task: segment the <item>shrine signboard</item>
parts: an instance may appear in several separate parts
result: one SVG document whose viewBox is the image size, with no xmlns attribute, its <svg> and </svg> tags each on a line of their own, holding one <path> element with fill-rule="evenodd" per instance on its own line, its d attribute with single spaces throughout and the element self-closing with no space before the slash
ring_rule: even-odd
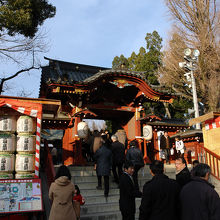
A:
<svg viewBox="0 0 220 220">
<path fill-rule="evenodd" d="M 41 180 L 39 179 L 6 179 L 4 180 L 0 180 L 0 214 L 3 213 L 27 212 L 41 211 L 43 211 L 42 199 L 41 184 Z"/>
</svg>

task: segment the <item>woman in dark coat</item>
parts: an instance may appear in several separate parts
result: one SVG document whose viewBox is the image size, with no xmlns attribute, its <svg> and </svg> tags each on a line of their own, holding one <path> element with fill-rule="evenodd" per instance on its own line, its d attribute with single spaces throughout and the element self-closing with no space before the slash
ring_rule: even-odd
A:
<svg viewBox="0 0 220 220">
<path fill-rule="evenodd" d="M 101 139 L 102 144 L 100 148 L 95 152 L 94 157 L 95 160 L 97 165 L 96 167 L 96 171 L 98 180 L 98 184 L 97 189 L 102 189 L 102 175 L 104 178 L 104 193 L 105 197 L 108 197 L 109 189 L 109 178 L 112 165 L 112 153 L 108 146 L 107 145 L 107 136 L 102 134 Z"/>
</svg>

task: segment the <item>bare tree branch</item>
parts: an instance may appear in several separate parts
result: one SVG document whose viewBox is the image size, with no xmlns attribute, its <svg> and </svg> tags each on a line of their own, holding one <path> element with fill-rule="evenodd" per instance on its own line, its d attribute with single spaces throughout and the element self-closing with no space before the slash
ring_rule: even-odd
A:
<svg viewBox="0 0 220 220">
<path fill-rule="evenodd" d="M 175 23 L 171 36 L 164 54 L 163 63 L 164 64 L 159 70 L 159 74 L 160 82 L 174 88 L 175 91 L 182 92 L 187 96 L 191 95 L 189 89 L 186 89 L 186 85 L 187 81 L 183 78 L 184 71 L 179 68 L 178 63 L 183 61 L 183 52 L 185 48 L 199 49 L 200 53 L 199 59 L 198 68 L 195 72 L 195 76 L 197 88 L 197 92 L 200 99 L 204 104 L 208 110 L 220 110 L 220 40 L 220 12 L 215 0 L 165 0 L 173 19 Z"/>
<path fill-rule="evenodd" d="M 8 77 L 2 78 L 0 78 L 0 95 L 3 91 L 4 84 L 7 80 L 8 81 L 16 77 L 22 73 L 26 72 L 30 72 L 28 71 L 35 69 L 39 69 L 42 67 L 38 67 L 32 66 L 31 67 L 24 69 L 22 69 L 18 71 L 14 74 Z"/>
</svg>

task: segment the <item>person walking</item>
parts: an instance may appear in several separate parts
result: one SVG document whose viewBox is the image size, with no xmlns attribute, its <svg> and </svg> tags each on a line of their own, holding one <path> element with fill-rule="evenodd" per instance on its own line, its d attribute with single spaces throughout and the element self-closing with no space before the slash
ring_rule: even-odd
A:
<svg viewBox="0 0 220 220">
<path fill-rule="evenodd" d="M 187 167 L 186 161 L 183 157 L 179 157 L 175 160 L 176 174 L 176 180 L 179 184 L 181 187 L 181 188 L 191 180 L 191 175 L 189 169 Z"/>
<path fill-rule="evenodd" d="M 63 166 L 60 166 L 56 174 L 55 178 L 55 182 L 52 183 L 49 190 L 49 198 L 52 202 L 52 205 L 50 213 L 49 220 L 64 220 L 62 219 L 76 220 L 76 215 L 73 206 L 73 198 L 75 191 L 75 187 L 73 183 L 71 181 L 71 175 L 69 170 L 66 166 L 62 165 Z"/>
<path fill-rule="evenodd" d="M 178 216 L 178 198 L 180 190 L 180 187 L 176 181 L 168 178 L 167 176 L 163 174 L 164 170 L 164 165 L 162 161 L 155 160 L 150 166 L 150 172 L 153 177 L 150 181 L 146 182 L 143 188 L 143 194 L 140 207 L 139 220 L 175 220 L 179 219 Z"/>
<path fill-rule="evenodd" d="M 213 185 L 208 182 L 211 171 L 210 167 L 206 164 L 200 162 L 193 170 L 193 176 L 191 181 L 183 187 L 180 194 L 181 212 L 181 220 L 220 220 L 220 200 L 219 196 L 215 190 Z"/>
<path fill-rule="evenodd" d="M 131 161 L 134 165 L 134 169 L 133 178 L 135 186 L 136 193 L 136 197 L 141 197 L 142 193 L 139 189 L 138 178 L 138 172 L 144 165 L 143 155 L 139 148 L 138 149 L 136 141 L 131 141 L 129 145 L 130 145 L 130 147 L 127 152 L 126 156 L 126 160 L 127 160 Z"/>
<path fill-rule="evenodd" d="M 107 144 L 107 137 L 106 135 L 102 135 L 101 138 L 101 147 L 95 152 L 94 157 L 94 158 L 96 162 L 96 170 L 98 181 L 98 186 L 95 188 L 100 189 L 102 189 L 102 175 L 104 178 L 104 196 L 107 197 L 108 197 L 109 191 L 109 178 L 112 165 L 112 153 Z"/>
<path fill-rule="evenodd" d="M 122 220 L 134 220 L 135 218 L 135 213 L 136 209 L 135 204 L 135 187 L 132 175 L 133 175 L 134 171 L 134 166 L 132 162 L 130 161 L 125 161 L 124 168 L 124 172 L 121 176 L 119 182 L 119 188 L 120 192 L 119 205 L 122 216 Z"/>
<path fill-rule="evenodd" d="M 170 137 L 168 136 L 168 132 L 166 131 L 165 130 L 164 135 L 161 136 L 160 141 L 160 149 L 163 151 L 167 165 L 169 162 L 169 158 L 170 154 L 171 144 Z"/>
<path fill-rule="evenodd" d="M 125 149 L 123 144 L 118 141 L 118 137 L 116 135 L 112 135 L 111 138 L 112 142 L 111 146 L 112 154 L 112 170 L 114 178 L 114 181 L 119 184 L 119 179 L 123 172 L 122 168 L 125 160 Z"/>
</svg>

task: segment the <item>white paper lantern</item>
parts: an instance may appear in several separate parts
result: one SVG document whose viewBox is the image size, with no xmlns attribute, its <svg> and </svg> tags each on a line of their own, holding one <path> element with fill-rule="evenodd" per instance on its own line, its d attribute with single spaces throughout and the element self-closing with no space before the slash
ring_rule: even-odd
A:
<svg viewBox="0 0 220 220">
<path fill-rule="evenodd" d="M 77 131 L 79 138 L 84 138 L 88 137 L 89 130 L 88 125 L 86 122 L 80 122 L 79 124 L 78 122 Z"/>
<path fill-rule="evenodd" d="M 145 125 L 143 128 L 143 136 L 145 140 L 151 140 L 153 135 L 152 128 L 153 127 L 149 125 Z"/>
</svg>

